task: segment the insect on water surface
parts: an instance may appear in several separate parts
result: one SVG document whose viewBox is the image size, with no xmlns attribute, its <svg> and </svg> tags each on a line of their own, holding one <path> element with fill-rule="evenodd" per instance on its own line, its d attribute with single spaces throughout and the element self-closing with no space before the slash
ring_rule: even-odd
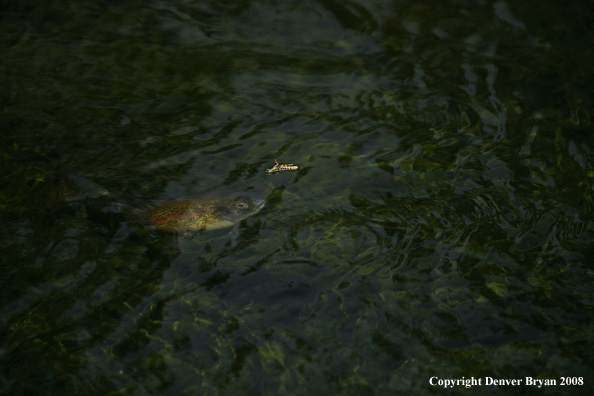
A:
<svg viewBox="0 0 594 396">
<path fill-rule="evenodd" d="M 293 170 L 298 170 L 299 166 L 292 164 L 279 164 L 277 160 L 275 158 L 275 162 L 276 164 L 271 168 L 266 170 L 267 173 L 271 173 L 275 172 Z"/>
</svg>

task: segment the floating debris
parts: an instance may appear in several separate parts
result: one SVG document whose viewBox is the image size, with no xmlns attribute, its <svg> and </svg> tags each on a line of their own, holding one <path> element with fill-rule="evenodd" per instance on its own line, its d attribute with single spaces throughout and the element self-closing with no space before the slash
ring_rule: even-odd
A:
<svg viewBox="0 0 594 396">
<path fill-rule="evenodd" d="M 266 169 L 266 172 L 269 173 L 277 172 L 281 171 L 298 170 L 299 166 L 292 164 L 279 164 L 277 160 L 275 158 L 275 162 L 276 164 L 270 169 Z"/>
</svg>

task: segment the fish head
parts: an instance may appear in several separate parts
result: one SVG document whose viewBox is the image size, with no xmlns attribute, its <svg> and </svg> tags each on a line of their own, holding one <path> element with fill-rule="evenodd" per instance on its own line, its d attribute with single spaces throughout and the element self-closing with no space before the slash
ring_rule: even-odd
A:
<svg viewBox="0 0 594 396">
<path fill-rule="evenodd" d="M 242 192 L 235 193 L 229 193 L 219 200 L 216 210 L 217 214 L 217 221 L 212 223 L 209 228 L 221 228 L 236 224 L 242 220 L 259 212 L 265 206 L 265 199 L 255 194 Z"/>
</svg>

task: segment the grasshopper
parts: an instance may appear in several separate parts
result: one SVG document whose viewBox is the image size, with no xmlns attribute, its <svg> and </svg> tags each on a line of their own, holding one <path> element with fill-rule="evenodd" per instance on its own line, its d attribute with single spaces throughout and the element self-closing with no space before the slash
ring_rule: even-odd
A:
<svg viewBox="0 0 594 396">
<path fill-rule="evenodd" d="M 298 170 L 299 166 L 292 164 L 279 164 L 277 160 L 275 158 L 275 162 L 276 164 L 270 169 L 266 169 L 266 173 L 271 173 L 275 172 L 291 170 Z"/>
</svg>

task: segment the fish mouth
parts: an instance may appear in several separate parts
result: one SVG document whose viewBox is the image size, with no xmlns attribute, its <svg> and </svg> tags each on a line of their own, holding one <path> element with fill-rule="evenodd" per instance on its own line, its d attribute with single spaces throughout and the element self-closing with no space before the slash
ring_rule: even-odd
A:
<svg viewBox="0 0 594 396">
<path fill-rule="evenodd" d="M 255 206 L 255 211 L 259 211 L 260 210 L 264 207 L 266 202 L 265 199 L 260 198 L 260 199 L 257 200 Z"/>
</svg>

